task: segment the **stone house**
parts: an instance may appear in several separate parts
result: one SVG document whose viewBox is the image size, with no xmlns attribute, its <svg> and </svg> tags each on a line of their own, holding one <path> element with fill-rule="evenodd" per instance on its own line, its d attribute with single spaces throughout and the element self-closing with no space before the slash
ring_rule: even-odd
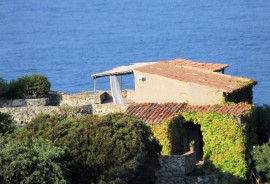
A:
<svg viewBox="0 0 270 184">
<path fill-rule="evenodd" d="M 122 67 L 91 76 L 95 79 L 102 76 L 134 74 L 135 89 L 131 103 L 125 112 L 130 115 L 147 123 L 151 128 L 155 136 L 163 147 L 162 154 L 167 155 L 180 155 L 188 151 L 191 140 L 195 140 L 196 154 L 197 160 L 204 160 L 214 166 L 217 170 L 230 173 L 237 178 L 244 179 L 247 172 L 247 153 L 255 139 L 253 136 L 256 129 L 253 119 L 254 105 L 252 105 L 252 87 L 258 83 L 251 79 L 227 75 L 223 71 L 229 66 L 225 64 L 206 63 L 196 62 L 183 59 L 176 59 L 168 62 L 163 61 L 152 63 L 144 63 L 141 65 L 132 65 L 126 68 Z"/>
<path fill-rule="evenodd" d="M 236 102 L 234 103 L 243 102 L 252 103 L 252 89 L 255 84 L 256 86 L 256 81 L 247 78 L 225 75 L 224 70 L 229 66 L 225 64 L 205 63 L 182 59 L 177 59 L 170 61 L 164 61 L 148 63 L 136 63 L 129 66 L 119 67 L 115 69 L 92 75 L 95 80 L 100 77 L 109 76 L 121 76 L 121 87 L 122 85 L 122 75 L 134 74 L 134 79 L 135 87 L 133 100 L 136 102 L 178 102 L 196 105 L 213 105 L 225 102 Z"/>
<path fill-rule="evenodd" d="M 145 102 L 184 102 L 196 105 L 210 105 L 219 104 L 225 101 L 232 102 L 246 101 L 244 102 L 252 103 L 252 87 L 257 83 L 250 79 L 222 74 L 218 72 L 223 71 L 229 65 L 221 64 L 200 63 L 179 59 L 167 62 L 160 62 L 134 69 L 135 83 L 135 93 L 136 101 Z M 245 94 L 239 99 L 240 94 Z"/>
</svg>

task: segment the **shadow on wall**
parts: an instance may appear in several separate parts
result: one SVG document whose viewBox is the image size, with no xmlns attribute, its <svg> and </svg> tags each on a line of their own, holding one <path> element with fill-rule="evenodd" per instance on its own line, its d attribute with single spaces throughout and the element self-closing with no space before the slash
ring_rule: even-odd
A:
<svg viewBox="0 0 270 184">
<path fill-rule="evenodd" d="M 248 183 L 248 182 L 243 180 L 243 179 L 237 177 L 228 172 L 223 172 L 214 165 L 210 159 L 210 156 L 205 154 L 204 163 L 201 167 L 202 168 L 196 169 L 192 172 L 187 175 L 192 176 L 200 175 L 198 176 L 205 175 L 213 174 L 217 177 L 218 181 L 219 184 L 241 184 Z"/>
</svg>

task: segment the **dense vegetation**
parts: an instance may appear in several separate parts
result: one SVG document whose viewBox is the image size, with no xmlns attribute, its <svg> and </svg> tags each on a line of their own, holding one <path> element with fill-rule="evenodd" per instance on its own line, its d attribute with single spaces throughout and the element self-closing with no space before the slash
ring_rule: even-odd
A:
<svg viewBox="0 0 270 184">
<path fill-rule="evenodd" d="M 152 134 L 149 128 L 144 123 L 123 114 L 111 114 L 101 117 L 87 115 L 71 118 L 67 118 L 60 115 L 41 115 L 25 126 L 19 131 L 15 132 L 12 136 L 14 140 L 31 140 L 39 137 L 53 141 L 53 145 L 57 147 L 66 147 L 69 156 L 65 160 L 68 164 L 69 171 L 67 180 L 73 183 L 96 183 L 100 182 L 107 183 L 155 183 L 154 169 L 158 163 L 158 159 L 159 145 L 152 139 Z M 26 145 L 22 145 L 24 148 Z"/>
<path fill-rule="evenodd" d="M 6 113 L 1 113 L 0 111 L 0 136 L 3 135 L 11 133 L 16 129 L 16 124 L 11 115 Z"/>
<path fill-rule="evenodd" d="M 268 105 L 264 105 L 260 106 L 257 106 L 256 111 L 256 118 L 258 130 L 258 132 L 257 132 L 259 144 L 265 143 L 268 142 L 268 141 L 270 137 L 270 106 Z"/>
<path fill-rule="evenodd" d="M 270 141 L 268 141 L 268 142 L 260 146 L 256 146 L 252 151 L 251 154 L 255 163 L 256 168 L 263 176 L 264 177 L 270 181 L 270 147 Z"/>
<path fill-rule="evenodd" d="M 5 184 L 12 184 L 23 183 L 27 184 L 32 183 L 43 183 L 52 184 L 57 183 L 62 184 L 67 183 L 65 176 L 67 169 L 64 161 L 66 156 L 66 152 L 64 148 L 57 147 L 53 146 L 51 142 L 41 139 L 33 139 L 30 143 L 26 140 L 17 140 L 19 141 L 8 139 L 7 140 L 3 137 L 0 137 L 0 159 L 1 157 L 0 166 L 0 183 Z"/>
<path fill-rule="evenodd" d="M 50 90 L 51 85 L 47 78 L 45 76 L 37 74 L 31 74 L 33 75 L 29 75 L 23 76 L 17 79 L 10 82 L 11 83 L 6 82 L 3 78 L 0 78 L 0 97 L 5 98 L 11 99 L 22 98 L 37 98 L 42 97 L 47 94 Z"/>
</svg>

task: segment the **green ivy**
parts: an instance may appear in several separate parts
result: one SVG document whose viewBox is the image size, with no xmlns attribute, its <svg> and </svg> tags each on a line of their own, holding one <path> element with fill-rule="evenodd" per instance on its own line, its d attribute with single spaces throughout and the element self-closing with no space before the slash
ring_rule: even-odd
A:
<svg viewBox="0 0 270 184">
<path fill-rule="evenodd" d="M 179 149 L 179 148 L 182 143 L 184 131 L 183 126 L 186 122 L 190 122 L 201 125 L 201 129 L 204 143 L 203 151 L 204 153 L 203 158 L 206 165 L 210 165 L 219 171 L 231 173 L 234 176 L 239 179 L 245 179 L 248 169 L 246 162 L 246 153 L 257 141 L 255 132 L 256 128 L 255 123 L 255 108 L 251 107 L 247 113 L 241 118 L 241 123 L 232 115 L 221 114 L 216 112 L 203 113 L 191 111 L 185 112 L 179 112 L 178 116 L 168 120 L 161 124 L 152 124 L 150 127 L 155 137 L 162 146 L 162 150 L 161 154 L 165 155 L 178 154 L 184 151 Z M 179 135 L 175 136 L 175 132 L 179 132 Z"/>
<path fill-rule="evenodd" d="M 160 145 L 162 145 L 162 149 L 161 154 L 164 155 L 168 155 L 179 154 L 183 153 L 182 147 L 183 148 L 182 142 L 183 136 L 183 123 L 180 123 L 184 121 L 184 120 L 182 116 L 176 116 L 178 117 L 171 118 L 165 121 L 164 123 L 160 124 L 151 124 L 150 126 L 151 130 L 153 133 L 155 138 L 159 141 Z"/>
<path fill-rule="evenodd" d="M 203 149 L 204 153 L 204 160 L 206 163 L 210 163 L 217 169 L 223 172 L 228 172 L 239 178 L 244 179 L 248 170 L 245 159 L 246 142 L 246 138 L 245 134 L 246 124 L 239 125 L 233 116 L 216 113 L 214 112 L 206 113 L 190 112 L 181 113 L 187 122 L 192 122 L 195 124 L 200 124 L 203 137 L 204 145 Z"/>
</svg>

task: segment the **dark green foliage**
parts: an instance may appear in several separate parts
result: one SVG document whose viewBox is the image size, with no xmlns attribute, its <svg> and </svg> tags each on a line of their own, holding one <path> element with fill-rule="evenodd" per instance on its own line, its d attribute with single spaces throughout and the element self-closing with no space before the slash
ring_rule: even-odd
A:
<svg viewBox="0 0 270 184">
<path fill-rule="evenodd" d="M 260 144 L 267 142 L 270 137 L 270 106 L 268 105 L 264 105 L 262 106 L 257 106 L 256 113 L 256 118 L 258 130 L 258 140 Z"/>
<path fill-rule="evenodd" d="M 45 115 L 40 116 L 27 125 L 20 131 L 13 135 L 18 139 L 38 137 L 46 138 L 52 140 L 56 146 L 66 146 L 71 157 L 70 159 L 71 165 L 70 169 L 71 173 L 70 175 L 73 183 L 87 183 L 92 182 L 96 183 L 100 182 L 109 183 L 107 182 L 124 183 L 154 183 L 154 169 L 158 163 L 158 155 L 159 147 L 154 141 L 150 140 L 152 134 L 149 128 L 142 122 L 123 114 L 112 114 L 101 117 L 87 115 L 71 118 L 65 118 L 59 115 L 55 116 Z"/>
<path fill-rule="evenodd" d="M 66 178 L 65 180 L 66 167 L 64 163 L 64 159 L 66 155 L 65 149 L 53 146 L 51 142 L 40 138 L 38 139 L 33 139 L 31 142 L 26 140 L 20 140 L 16 141 L 12 140 L 6 140 L 2 137 L 0 137 L 0 183 L 7 184 L 17 184 L 21 183 L 30 184 L 35 183 L 52 184 L 57 183 L 62 184 L 67 183 Z"/>
<path fill-rule="evenodd" d="M 225 102 L 230 102 L 237 103 L 246 102 L 251 104 L 253 100 L 253 97 L 252 86 L 249 86 L 241 89 L 225 95 Z"/>
<path fill-rule="evenodd" d="M 37 98 L 42 97 L 47 94 L 50 90 L 51 85 L 47 78 L 45 76 L 37 74 L 31 74 L 33 75 L 29 75 L 23 76 L 17 79 L 12 81 L 8 84 L 3 83 L 3 79 L 2 81 L 4 87 L 1 91 L 1 79 L 0 82 L 0 96 L 2 90 L 2 96 L 10 99 L 23 98 Z"/>
<path fill-rule="evenodd" d="M 50 90 L 51 85 L 47 78 L 45 76 L 36 74 L 33 74 L 29 76 L 24 76 L 19 78 L 15 81 L 12 81 L 10 84 L 10 94 L 12 94 L 17 98 L 36 98 L 41 97 L 48 93 Z"/>
<path fill-rule="evenodd" d="M 8 84 L 1 76 L 0 78 L 0 98 L 5 98 L 8 90 Z"/>
<path fill-rule="evenodd" d="M 261 172 L 270 182 L 270 139 L 268 142 L 260 146 L 256 146 L 252 151 L 251 154 L 255 163 L 255 165 L 258 171 Z"/>
<path fill-rule="evenodd" d="M 11 115 L 6 113 L 1 113 L 0 111 L 0 136 L 1 134 L 4 135 L 10 133 L 12 133 L 16 128 L 16 124 Z"/>
</svg>

